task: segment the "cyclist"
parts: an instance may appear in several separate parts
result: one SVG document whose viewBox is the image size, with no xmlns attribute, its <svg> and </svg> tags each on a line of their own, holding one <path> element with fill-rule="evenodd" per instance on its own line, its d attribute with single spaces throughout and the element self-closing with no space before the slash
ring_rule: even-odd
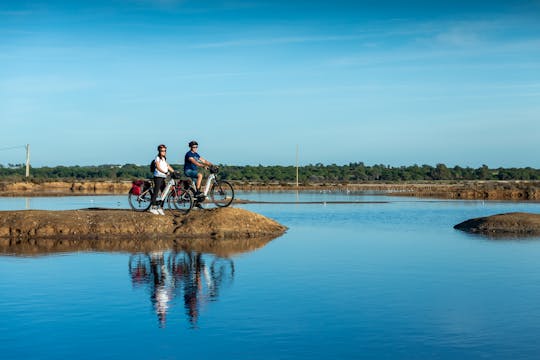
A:
<svg viewBox="0 0 540 360">
<path fill-rule="evenodd" d="M 198 172 L 198 167 L 202 167 L 206 168 L 213 165 L 211 162 L 203 158 L 197 153 L 198 149 L 198 145 L 197 141 L 191 141 L 188 145 L 190 149 L 185 155 L 184 166 L 184 174 L 188 177 L 192 179 L 196 184 L 196 197 L 200 197 L 202 194 L 200 190 L 203 176 L 203 174 Z"/>
<path fill-rule="evenodd" d="M 149 211 L 153 214 L 158 215 L 165 215 L 163 209 L 162 210 L 163 201 L 157 201 L 157 197 L 159 192 L 164 190 L 165 186 L 165 180 L 169 172 L 173 172 L 175 170 L 166 162 L 166 155 L 167 147 L 161 143 L 157 148 L 158 149 L 158 153 L 155 159 L 154 176 L 154 190 L 152 194 L 151 201 L 151 206 Z"/>
</svg>

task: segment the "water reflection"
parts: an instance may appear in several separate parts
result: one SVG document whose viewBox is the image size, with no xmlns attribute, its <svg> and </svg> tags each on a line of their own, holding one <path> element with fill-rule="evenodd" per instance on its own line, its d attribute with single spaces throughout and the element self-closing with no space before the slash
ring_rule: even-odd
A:
<svg viewBox="0 0 540 360">
<path fill-rule="evenodd" d="M 155 251 L 148 253 L 140 253 L 129 256 L 129 272 L 133 286 L 137 288 L 147 288 L 153 308 L 157 316 L 158 322 L 161 327 L 165 326 L 168 312 L 175 298 L 183 299 L 186 316 L 192 327 L 197 327 L 201 307 L 208 303 L 218 299 L 221 289 L 231 285 L 234 277 L 234 262 L 230 259 L 194 251 Z"/>
</svg>

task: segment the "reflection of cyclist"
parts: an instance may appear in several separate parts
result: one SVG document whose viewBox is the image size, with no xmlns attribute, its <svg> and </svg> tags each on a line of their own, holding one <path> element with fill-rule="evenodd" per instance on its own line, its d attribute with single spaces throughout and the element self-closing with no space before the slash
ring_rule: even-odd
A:
<svg viewBox="0 0 540 360">
<path fill-rule="evenodd" d="M 129 261 L 129 270 L 133 286 L 147 285 L 153 309 L 157 315 L 160 327 L 165 327 L 167 314 L 175 298 L 183 293 L 184 306 L 186 314 L 191 325 L 196 328 L 199 317 L 200 310 L 205 304 L 218 298 L 220 287 L 231 282 L 234 275 L 234 266 L 231 260 L 215 258 L 208 267 L 204 254 L 197 252 L 181 252 L 165 253 L 161 251 L 156 251 L 151 253 L 132 255 Z"/>
<path fill-rule="evenodd" d="M 154 252 L 150 254 L 151 268 L 153 279 L 151 290 L 151 300 L 154 306 L 161 327 L 165 326 L 167 312 L 169 307 L 169 304 L 173 297 L 174 293 L 174 285 L 169 270 L 165 265 L 164 256 L 164 252 Z"/>
<path fill-rule="evenodd" d="M 203 158 L 197 153 L 198 147 L 198 143 L 195 141 L 190 141 L 188 145 L 190 149 L 185 155 L 184 166 L 184 174 L 191 179 L 196 182 L 196 197 L 201 195 L 200 187 L 201 188 L 203 174 L 198 172 L 198 167 L 206 167 L 214 165 L 209 161 Z"/>
<path fill-rule="evenodd" d="M 200 298 L 202 291 L 201 274 L 201 270 L 205 265 L 202 259 L 201 253 L 196 253 L 192 260 L 190 272 L 190 278 L 184 284 L 184 303 L 187 315 L 192 326 L 196 326 L 199 314 L 199 306 L 202 299 Z"/>
<path fill-rule="evenodd" d="M 151 206 L 149 211 L 153 214 L 158 215 L 165 215 L 162 208 L 163 201 L 157 201 L 158 192 L 163 191 L 165 186 L 165 181 L 168 171 L 172 172 L 175 170 L 166 162 L 166 153 L 167 149 L 165 145 L 162 144 L 158 146 L 158 153 L 155 159 L 154 180 L 154 190 L 152 194 L 151 201 Z"/>
</svg>

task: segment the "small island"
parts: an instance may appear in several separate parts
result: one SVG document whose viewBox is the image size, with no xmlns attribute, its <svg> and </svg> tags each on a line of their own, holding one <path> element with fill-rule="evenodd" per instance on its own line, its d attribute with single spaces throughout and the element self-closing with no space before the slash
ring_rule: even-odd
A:
<svg viewBox="0 0 540 360">
<path fill-rule="evenodd" d="M 494 237 L 515 237 L 540 236 L 540 214 L 516 212 L 500 214 L 490 216 L 471 219 L 455 225 L 454 228 L 460 230 L 470 233 L 482 234 Z"/>
</svg>

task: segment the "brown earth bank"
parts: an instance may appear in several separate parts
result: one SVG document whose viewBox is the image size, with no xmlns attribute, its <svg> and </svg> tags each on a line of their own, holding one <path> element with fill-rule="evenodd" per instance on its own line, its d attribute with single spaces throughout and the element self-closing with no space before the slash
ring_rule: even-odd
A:
<svg viewBox="0 0 540 360">
<path fill-rule="evenodd" d="M 232 181 L 235 189 L 249 191 L 272 191 L 315 190 L 353 192 L 373 192 L 388 195 L 451 199 L 458 199 L 509 200 L 519 201 L 530 200 L 540 200 L 540 181 L 461 181 L 457 182 L 439 181 L 407 183 L 361 183 L 355 184 L 329 183 L 302 185 L 297 187 L 293 184 L 269 184 L 238 182 Z M 131 181 L 99 181 L 65 182 L 56 181 L 39 183 L 25 182 L 14 183 L 0 182 L 0 196 L 58 196 L 127 194 L 131 186 Z"/>
<path fill-rule="evenodd" d="M 516 212 L 511 213 L 499 214 L 490 216 L 471 219 L 463 222 L 454 226 L 454 228 L 460 230 L 471 233 L 476 233 L 496 237 L 505 237 L 509 236 L 513 237 L 528 236 L 540 236 L 540 214 Z"/>
<path fill-rule="evenodd" d="M 115 249 L 119 250 L 136 249 L 142 250 L 162 246 L 166 248 L 172 246 L 196 246 L 200 248 L 215 248 L 224 250 L 234 244 L 234 248 L 247 250 L 258 247 L 285 232 L 287 228 L 271 219 L 246 210 L 234 208 L 221 208 L 210 210 L 195 210 L 186 215 L 180 215 L 171 213 L 161 216 L 127 210 L 98 210 L 94 209 L 57 211 L 29 210 L 15 211 L 0 211 L 0 250 L 16 246 L 22 249 L 33 248 L 40 249 L 63 248 L 70 249 L 74 247 L 82 249 Z"/>
</svg>

